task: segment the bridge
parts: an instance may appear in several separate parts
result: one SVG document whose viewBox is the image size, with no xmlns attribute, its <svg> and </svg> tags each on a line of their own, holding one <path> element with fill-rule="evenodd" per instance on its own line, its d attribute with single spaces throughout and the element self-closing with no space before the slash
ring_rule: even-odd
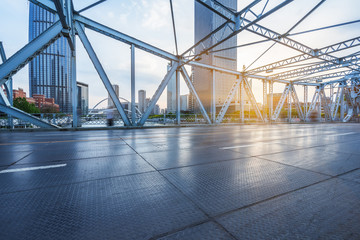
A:
<svg viewBox="0 0 360 240">
<path fill-rule="evenodd" d="M 299 32 L 292 31 L 324 6 L 326 0 L 316 1 L 286 32 L 278 32 L 266 27 L 270 16 L 289 9 L 297 0 L 255 0 L 241 9 L 231 9 L 215 0 L 194 0 L 223 19 L 221 24 L 212 32 L 183 52 L 179 52 L 173 1 L 169 2 L 176 55 L 84 16 L 83 12 L 96 7 L 106 0 L 97 1 L 82 9 L 76 9 L 72 0 L 29 0 L 56 15 L 58 20 L 42 33 L 7 59 L 4 46 L 0 44 L 1 59 L 0 72 L 0 111 L 9 116 L 0 121 L 4 128 L 23 123 L 30 128 L 0 131 L 0 239 L 360 239 L 360 125 L 356 123 L 360 109 L 359 54 L 360 36 L 315 48 L 294 39 L 301 35 L 315 38 L 317 33 L 327 29 L 337 29 L 359 23 L 360 20 L 336 23 Z M 118 127 L 113 128 L 103 127 L 92 130 L 86 128 L 86 119 L 77 113 L 77 101 L 72 101 L 72 113 L 65 116 L 28 114 L 12 105 L 13 76 L 27 64 L 60 37 L 65 37 L 71 49 L 71 99 L 77 99 L 76 39 L 80 40 L 119 115 Z M 252 64 L 240 70 L 231 70 L 202 62 L 202 58 L 213 52 L 229 50 L 218 48 L 222 43 L 245 32 L 260 36 L 262 40 L 229 47 L 241 49 L 266 42 L 273 43 L 266 51 L 255 57 L 254 63 L 276 45 L 284 46 L 297 53 L 289 57 L 252 68 Z M 88 30 L 130 46 L 131 69 L 130 108 L 127 113 L 112 86 L 111 82 L 88 37 Z M 144 113 L 136 115 L 135 96 L 135 51 L 143 51 L 171 63 Z M 149 118 L 160 97 L 174 75 L 176 80 L 176 111 L 169 127 L 164 126 L 166 116 L 152 127 L 153 120 Z M 192 67 L 207 69 L 212 73 L 212 86 L 210 111 L 205 107 L 188 70 Z M 197 106 L 196 121 L 186 121 L 180 110 L 180 80 L 184 81 Z M 220 72 L 236 77 L 232 87 L 219 107 L 215 100 L 215 79 Z M 262 107 L 258 103 L 251 81 L 256 81 L 262 85 Z M 274 84 L 283 86 L 278 103 L 274 106 Z M 245 116 L 244 98 L 249 101 L 255 116 Z M 238 105 L 240 110 L 234 117 L 229 111 L 230 104 Z M 287 106 L 287 116 L 280 115 Z M 303 92 L 304 100 L 300 100 L 299 91 Z"/>
</svg>

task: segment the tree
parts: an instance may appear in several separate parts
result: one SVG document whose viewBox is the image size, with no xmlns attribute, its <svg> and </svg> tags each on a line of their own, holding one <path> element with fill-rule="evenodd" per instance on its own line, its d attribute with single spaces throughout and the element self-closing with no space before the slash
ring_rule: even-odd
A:
<svg viewBox="0 0 360 240">
<path fill-rule="evenodd" d="M 56 107 L 52 106 L 46 106 L 41 108 L 41 113 L 57 113 L 59 112 Z"/>
<path fill-rule="evenodd" d="M 19 109 L 25 112 L 30 113 L 40 113 L 39 107 L 38 109 L 35 105 L 35 104 L 27 102 L 26 98 L 23 97 L 23 98 L 18 97 L 13 100 L 13 105 L 14 107 Z"/>
</svg>

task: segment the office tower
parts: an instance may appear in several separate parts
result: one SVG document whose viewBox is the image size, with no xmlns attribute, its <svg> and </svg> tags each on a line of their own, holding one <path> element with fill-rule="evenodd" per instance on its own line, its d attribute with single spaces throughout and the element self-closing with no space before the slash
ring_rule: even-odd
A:
<svg viewBox="0 0 360 240">
<path fill-rule="evenodd" d="M 189 95 L 181 95 L 180 98 L 180 110 L 183 111 L 187 111 L 188 109 L 188 101 Z"/>
<path fill-rule="evenodd" d="M 167 86 L 167 109 L 168 113 L 175 113 L 176 111 L 176 73 L 174 73 Z M 167 67 L 168 72 L 169 71 L 171 67 L 171 63 L 169 63 Z"/>
<path fill-rule="evenodd" d="M 114 103 L 110 96 L 110 94 L 108 94 L 108 108 L 112 108 L 114 107 Z M 115 84 L 112 85 L 112 86 L 116 94 L 117 98 L 119 98 L 119 85 Z"/>
<path fill-rule="evenodd" d="M 146 111 L 146 110 L 149 106 L 150 102 L 150 98 L 146 98 L 145 101 L 144 107 L 144 111 Z"/>
<path fill-rule="evenodd" d="M 146 96 L 146 91 L 144 90 L 139 90 L 138 93 L 138 108 L 141 113 L 144 113 L 146 108 L 145 102 Z"/>
<path fill-rule="evenodd" d="M 195 27 L 194 25 L 195 33 L 195 42 L 197 42 L 213 31 L 223 23 L 224 19 L 211 11 L 201 4 L 195 1 Z M 200 98 L 206 110 L 209 112 L 211 108 L 212 81 L 213 77 L 212 71 L 204 68 L 194 67 L 193 70 L 193 82 Z M 232 70 L 237 70 L 237 49 L 232 49 L 230 50 L 222 51 L 214 53 L 203 54 L 198 61 L 202 63 L 213 65 Z M 215 91 L 215 102 L 217 107 L 220 107 L 224 102 L 236 78 L 235 76 L 223 73 L 216 72 Z M 215 47 L 213 50 L 218 50 L 238 45 L 237 44 L 237 37 L 235 36 Z M 229 8 L 236 10 L 237 8 L 237 0 L 219 0 L 219 2 Z M 195 48 L 195 53 L 198 54 L 202 49 L 200 44 L 199 46 Z M 224 31 L 220 31 L 214 35 L 218 38 L 220 38 Z M 214 43 L 209 40 L 208 44 L 213 45 Z M 234 97 L 237 101 L 238 96 Z M 228 28 L 226 31 L 230 31 Z"/>
<path fill-rule="evenodd" d="M 78 94 L 78 108 L 83 116 L 88 114 L 89 102 L 89 97 L 88 84 L 83 83 L 81 82 L 77 82 Z"/>
<path fill-rule="evenodd" d="M 158 115 L 160 114 L 160 107 L 157 103 L 154 107 L 153 112 L 153 114 Z"/>
<path fill-rule="evenodd" d="M 29 65 L 29 83 L 30 97 L 37 94 L 43 95 L 47 98 L 54 98 L 57 105 L 58 103 L 61 112 L 68 113 L 72 111 L 71 100 L 70 77 L 71 79 L 70 68 L 70 60 L 71 52 L 67 40 L 63 37 L 61 37 L 57 40 L 31 61 Z M 29 15 L 29 41 L 31 41 L 52 25 L 56 19 L 55 15 L 30 2 Z"/>
</svg>

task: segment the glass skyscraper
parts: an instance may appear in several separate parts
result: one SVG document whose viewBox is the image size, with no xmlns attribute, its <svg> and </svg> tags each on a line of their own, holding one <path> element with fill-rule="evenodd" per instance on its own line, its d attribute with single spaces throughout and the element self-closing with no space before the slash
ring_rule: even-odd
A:
<svg viewBox="0 0 360 240">
<path fill-rule="evenodd" d="M 68 113 L 72 112 L 71 101 L 70 80 L 71 76 L 70 71 L 70 61 L 71 51 L 68 45 L 66 38 L 61 37 L 30 62 L 29 69 L 29 87 L 30 97 L 34 94 L 41 94 L 48 98 L 54 98 L 56 104 L 58 104 L 61 112 Z M 34 39 L 53 24 L 55 20 L 55 15 L 36 5 L 30 2 L 29 19 L 29 41 Z"/>
<path fill-rule="evenodd" d="M 195 24 L 194 28 L 195 32 L 195 42 L 197 42 L 221 25 L 224 21 L 224 19 L 201 4 L 195 1 Z M 206 110 L 210 112 L 211 104 L 212 80 L 213 76 L 211 70 L 197 67 L 193 67 L 193 81 L 197 92 Z M 234 49 L 201 55 L 201 60 L 198 61 L 207 64 L 213 65 L 232 70 L 237 70 L 237 48 Z M 220 107 L 224 102 L 236 78 L 235 76 L 224 73 L 216 72 L 215 91 L 215 103 L 217 107 Z M 213 50 L 218 50 L 238 45 L 237 44 L 237 37 L 235 36 L 215 47 Z M 237 0 L 219 0 L 219 2 L 228 7 L 235 10 L 237 9 Z M 196 54 L 203 50 L 200 45 L 194 49 Z M 216 38 L 220 38 L 224 31 L 220 31 L 215 34 Z M 209 40 L 206 43 L 212 45 L 215 44 Z M 226 33 L 229 33 L 230 29 L 226 29 Z M 235 100 L 239 99 L 236 95 Z"/>
</svg>

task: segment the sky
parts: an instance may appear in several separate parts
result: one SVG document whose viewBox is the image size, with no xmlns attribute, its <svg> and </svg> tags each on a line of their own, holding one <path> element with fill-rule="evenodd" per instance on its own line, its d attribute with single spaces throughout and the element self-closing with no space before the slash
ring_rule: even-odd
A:
<svg viewBox="0 0 360 240">
<path fill-rule="evenodd" d="M 126 34 L 174 54 L 175 48 L 169 0 L 108 0 L 93 8 L 82 13 L 83 15 Z M 87 29 L 86 33 L 106 72 L 111 82 L 120 86 L 120 96 L 130 100 L 130 46 Z M 3 43 L 7 56 L 11 56 L 28 42 L 28 30 L 29 4 L 27 0 L 1 0 L 0 17 L 0 39 Z M 313 13 L 294 29 L 292 33 L 359 19 L 360 0 L 327 0 Z M 135 59 L 136 94 L 139 89 L 145 89 L 148 97 L 152 97 L 167 71 L 167 61 L 136 48 Z M 285 33 L 321 0 L 295 0 L 294 1 L 258 23 L 280 33 Z M 173 0 L 176 29 L 179 52 L 183 52 L 194 44 L 194 0 Z M 77 39 L 77 80 L 89 84 L 90 98 L 90 108 L 103 99 L 107 97 L 107 93 L 83 47 L 81 42 Z M 342 27 L 330 29 L 309 34 L 294 36 L 293 39 L 301 42 L 312 48 L 318 48 L 359 36 L 360 32 L 360 24 L 353 24 Z M 238 48 L 238 70 L 242 70 L 243 66 L 247 67 L 273 43 L 267 42 L 244 48 Z M 277 44 L 250 67 L 253 68 L 299 54 L 299 52 Z M 28 77 L 28 68 L 24 67 L 21 71 L 14 76 L 14 88 L 22 88 L 28 93 L 29 86 Z M 259 36 L 243 31 L 238 36 L 238 45 L 264 39 Z M 253 90 L 257 101 L 262 103 L 262 85 L 260 81 L 253 80 Z M 78 10 L 96 1 L 94 0 L 73 0 L 76 9 Z M 161 108 L 166 108 L 166 90 L 158 102 Z M 246 0 L 238 0 L 238 11 L 253 1 Z M 281 2 L 280 0 L 270 0 L 267 9 L 271 8 Z M 282 92 L 284 85 L 275 83 L 274 92 Z M 184 82 L 181 82 L 181 95 L 189 92 Z M 339 55 L 360 50 L 358 47 L 351 50 L 340 52 Z M 297 87 L 299 98 L 302 99 L 303 93 L 301 88 Z M 258 10 L 262 8 L 267 1 L 263 0 L 258 6 Z"/>
</svg>

